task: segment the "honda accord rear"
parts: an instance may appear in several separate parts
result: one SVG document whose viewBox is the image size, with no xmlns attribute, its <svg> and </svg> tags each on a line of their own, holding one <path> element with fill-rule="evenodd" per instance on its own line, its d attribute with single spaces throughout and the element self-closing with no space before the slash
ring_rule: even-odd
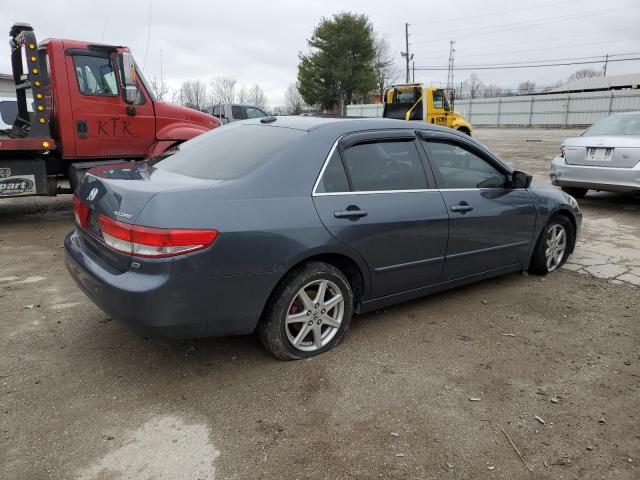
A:
<svg viewBox="0 0 640 480">
<path fill-rule="evenodd" d="M 266 199 L 259 203 L 248 201 L 253 196 L 266 196 L 263 190 L 276 189 L 286 180 L 261 180 L 259 171 L 265 162 L 275 162 L 305 134 L 302 130 L 253 125 L 233 126 L 217 129 L 183 145 L 178 153 L 157 163 L 126 163 L 93 169 L 84 177 L 73 198 L 76 226 L 66 239 L 67 267 L 77 284 L 103 310 L 112 317 L 125 322 L 144 335 L 178 338 L 251 333 L 283 266 L 272 255 L 286 258 L 295 251 L 286 251 L 291 244 L 279 242 L 278 225 L 273 216 L 265 217 L 267 211 L 285 211 L 279 198 Z M 324 232 L 309 198 L 292 209 L 287 208 L 288 226 L 299 233 L 301 242 L 315 230 Z"/>
</svg>

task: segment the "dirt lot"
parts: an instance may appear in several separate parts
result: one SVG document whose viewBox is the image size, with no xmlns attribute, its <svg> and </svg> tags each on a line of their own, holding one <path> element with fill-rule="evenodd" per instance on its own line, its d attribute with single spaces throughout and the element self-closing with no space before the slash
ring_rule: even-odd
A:
<svg viewBox="0 0 640 480">
<path fill-rule="evenodd" d="M 310 360 L 285 363 L 270 358 L 252 337 L 181 342 L 145 341 L 110 319 L 80 293 L 64 270 L 62 242 L 72 223 L 68 197 L 0 202 L 0 478 L 5 479 L 362 479 L 379 478 L 402 479 L 635 479 L 640 477 L 640 299 L 635 281 L 640 269 L 640 201 L 614 195 L 595 194 L 582 201 L 586 228 L 570 267 L 545 278 L 514 274 L 356 318 L 344 343 L 332 352 Z M 545 180 L 550 159 L 567 131 L 515 130 L 479 130 L 476 137 L 518 166 Z M 526 462 L 521 461 L 507 434 Z"/>
</svg>

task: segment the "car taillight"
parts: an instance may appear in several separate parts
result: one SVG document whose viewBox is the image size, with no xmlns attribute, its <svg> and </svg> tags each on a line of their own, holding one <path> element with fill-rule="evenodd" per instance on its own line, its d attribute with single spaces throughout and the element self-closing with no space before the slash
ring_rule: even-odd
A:
<svg viewBox="0 0 640 480">
<path fill-rule="evenodd" d="M 112 219 L 104 215 L 100 215 L 98 220 L 105 243 L 113 249 L 125 254 L 146 257 L 165 257 L 178 255 L 195 251 L 209 247 L 215 240 L 218 234 L 218 230 L 167 229 L 146 227 L 128 224 Z"/>
<path fill-rule="evenodd" d="M 88 206 L 81 201 L 75 194 L 72 200 L 73 209 L 76 222 L 81 228 L 87 228 L 89 221 L 90 210 Z"/>
</svg>

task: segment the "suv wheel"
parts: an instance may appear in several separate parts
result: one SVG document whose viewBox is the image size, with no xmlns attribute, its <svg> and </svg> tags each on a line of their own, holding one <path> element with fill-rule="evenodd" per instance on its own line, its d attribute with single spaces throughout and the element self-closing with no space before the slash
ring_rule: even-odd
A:
<svg viewBox="0 0 640 480">
<path fill-rule="evenodd" d="M 328 351 L 340 343 L 348 330 L 353 312 L 353 293 L 348 280 L 342 272 L 331 265 L 319 262 L 311 262 L 289 273 L 277 288 L 258 327 L 258 334 L 262 344 L 267 350 L 279 359 L 288 360 L 306 358 Z"/>
</svg>

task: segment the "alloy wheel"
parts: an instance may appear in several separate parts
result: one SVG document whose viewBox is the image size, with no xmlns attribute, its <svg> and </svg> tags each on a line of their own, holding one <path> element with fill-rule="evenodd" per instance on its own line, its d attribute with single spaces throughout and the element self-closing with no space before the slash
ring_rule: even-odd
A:
<svg viewBox="0 0 640 480">
<path fill-rule="evenodd" d="M 559 267 L 563 259 L 567 244 L 567 236 L 565 228 L 559 224 L 554 224 L 547 230 L 546 247 L 545 254 L 547 270 L 550 272 Z"/>
<path fill-rule="evenodd" d="M 339 287 L 334 283 L 328 280 L 320 279 L 308 283 L 297 292 L 290 304 L 285 319 L 285 329 L 288 340 L 294 348 L 302 351 L 309 352 L 321 349 L 330 342 L 339 330 L 344 314 L 344 297 Z"/>
</svg>

